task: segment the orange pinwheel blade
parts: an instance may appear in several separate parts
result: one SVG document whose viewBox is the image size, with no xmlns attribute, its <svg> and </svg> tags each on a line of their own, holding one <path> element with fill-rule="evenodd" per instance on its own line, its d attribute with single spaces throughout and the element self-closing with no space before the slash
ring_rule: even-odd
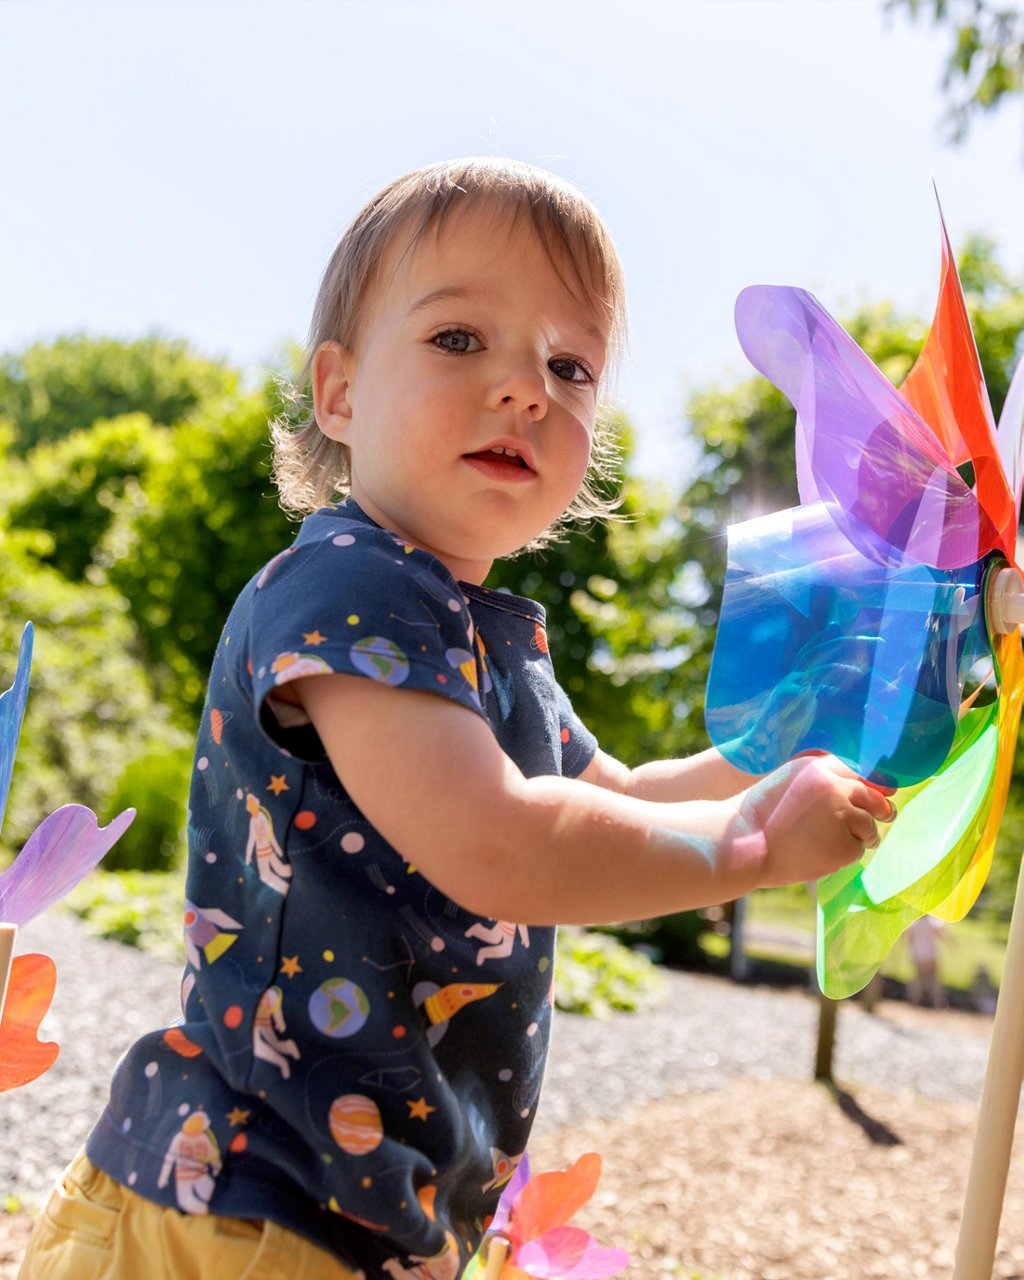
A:
<svg viewBox="0 0 1024 1280">
<path fill-rule="evenodd" d="M 931 329 L 920 355 L 901 386 L 900 393 L 936 435 L 954 465 L 973 463 L 978 501 L 995 525 L 1002 551 L 1012 560 L 1016 534 L 1016 500 L 1008 485 L 998 447 L 994 420 L 960 281 L 940 208 L 942 231 L 942 271 L 939 295 Z"/>
<path fill-rule="evenodd" d="M 554 1228 L 566 1224 L 579 1209 L 590 1200 L 599 1182 L 601 1170 L 601 1156 L 592 1152 L 582 1155 L 569 1170 L 542 1173 L 532 1178 L 523 1189 L 514 1210 L 514 1227 L 518 1239 L 525 1241 L 539 1238 Z"/>
<path fill-rule="evenodd" d="M 56 980 L 56 967 L 49 957 L 39 954 L 17 955 L 13 961 L 4 1011 L 0 1027 L 0 1092 L 11 1090 L 35 1080 L 52 1066 L 59 1053 L 59 1046 L 54 1042 L 42 1042 L 37 1037 L 37 1030 L 52 1001 Z"/>
</svg>

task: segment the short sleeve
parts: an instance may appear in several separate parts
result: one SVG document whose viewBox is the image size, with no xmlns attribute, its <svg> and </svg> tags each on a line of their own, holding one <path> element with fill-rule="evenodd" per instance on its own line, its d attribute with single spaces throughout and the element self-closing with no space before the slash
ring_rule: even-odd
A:
<svg viewBox="0 0 1024 1280">
<path fill-rule="evenodd" d="M 253 681 L 253 699 L 260 727 L 278 746 L 303 759 L 321 761 L 324 751 L 303 710 L 277 695 L 291 680 L 322 674 L 339 673 L 355 675 L 395 687 L 434 692 L 483 715 L 479 693 L 479 664 L 467 602 L 443 565 L 427 554 L 401 544 L 387 531 L 344 522 L 325 536 L 300 540 L 268 565 L 254 582 L 246 662 Z"/>
<path fill-rule="evenodd" d="M 577 716 L 566 693 L 559 684 L 557 688 L 557 705 L 560 729 L 562 768 L 562 777 L 576 778 L 586 769 L 596 752 L 598 745 L 596 738 Z"/>
</svg>

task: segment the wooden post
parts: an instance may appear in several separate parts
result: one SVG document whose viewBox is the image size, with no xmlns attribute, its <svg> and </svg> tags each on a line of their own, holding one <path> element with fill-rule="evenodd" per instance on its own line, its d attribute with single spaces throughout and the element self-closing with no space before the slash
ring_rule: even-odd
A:
<svg viewBox="0 0 1024 1280">
<path fill-rule="evenodd" d="M 1024 865 L 1022 861 L 1009 935 L 1004 971 L 998 999 L 957 1248 L 953 1280 L 991 1280 L 1024 1070 Z"/>
<path fill-rule="evenodd" d="M 13 953 L 17 932 L 17 925 L 9 923 L 0 923 L 0 1020 L 2 1018 L 8 981 L 13 960 Z"/>
<path fill-rule="evenodd" d="M 819 991 L 819 1004 L 820 1012 L 817 1051 L 814 1077 L 816 1081 L 833 1082 L 832 1065 L 836 1033 L 836 1025 L 838 1002 L 830 999 Z"/>
</svg>

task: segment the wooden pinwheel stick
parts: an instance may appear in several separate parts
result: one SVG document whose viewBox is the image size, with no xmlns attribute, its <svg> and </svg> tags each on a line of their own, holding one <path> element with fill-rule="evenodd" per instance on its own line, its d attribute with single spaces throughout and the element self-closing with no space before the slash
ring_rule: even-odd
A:
<svg viewBox="0 0 1024 1280">
<path fill-rule="evenodd" d="M 955 1261 L 954 1280 L 991 1280 L 1024 1072 L 1024 866 L 1022 862 L 1013 911 L 982 1096 Z M 1024 623 L 1024 582 L 1015 569 L 1002 569 L 995 577 L 987 602 L 988 625 L 993 632 L 1009 632 Z"/>
<path fill-rule="evenodd" d="M 505 1263 L 509 1256 L 510 1250 L 509 1241 L 503 1236 L 497 1233 L 490 1237 L 487 1252 L 486 1265 L 483 1280 L 499 1280 Z"/>
<path fill-rule="evenodd" d="M 0 922 L 0 1020 L 2 1018 L 8 982 L 13 961 L 13 955 L 17 932 L 17 924 Z"/>
</svg>

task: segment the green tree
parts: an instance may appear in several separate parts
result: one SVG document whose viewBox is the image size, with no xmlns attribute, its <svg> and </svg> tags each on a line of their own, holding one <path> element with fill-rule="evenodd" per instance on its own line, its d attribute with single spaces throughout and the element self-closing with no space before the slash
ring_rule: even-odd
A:
<svg viewBox="0 0 1024 1280">
<path fill-rule="evenodd" d="M 187 737 L 172 725 L 168 710 L 157 701 L 141 655 L 138 639 L 125 599 L 111 587 L 72 583 L 51 567 L 40 563 L 33 546 L 36 534 L 0 529 L 0 675 L 6 688 L 13 678 L 21 633 L 26 622 L 34 622 L 36 635 L 30 692 L 3 830 L 3 845 L 9 850 L 19 847 L 42 818 L 65 802 L 88 804 L 106 817 L 105 807 L 122 774 L 136 756 L 150 749 L 180 749 Z"/>
<path fill-rule="evenodd" d="M 0 417 L 14 425 L 13 449 L 23 454 L 39 442 L 58 440 L 76 428 L 88 428 L 98 420 L 115 418 L 128 413 L 144 413 L 157 424 L 172 425 L 185 419 L 202 403 L 238 392 L 239 372 L 222 363 L 195 356 L 186 342 L 152 336 L 129 342 L 111 338 L 70 335 L 48 342 L 39 342 L 20 352 L 0 357 Z"/>
<path fill-rule="evenodd" d="M 143 504 L 149 473 L 158 461 L 170 462 L 174 454 L 171 429 L 156 425 L 141 411 L 76 429 L 60 439 L 35 446 L 7 482 L 8 519 L 13 527 L 46 531 L 52 536 L 39 558 L 57 569 L 70 581 L 83 581 L 95 565 L 102 544 L 118 511 Z"/>
<path fill-rule="evenodd" d="M 262 563 L 290 542 L 296 530 L 280 510 L 269 476 L 270 453 L 268 418 L 274 409 L 262 392 L 202 406 L 191 419 L 170 429 L 167 449 L 152 461 L 141 489 L 128 492 L 96 551 L 95 570 L 127 597 L 160 693 L 183 724 L 194 724 L 201 708 L 208 671 L 221 629 L 238 592 Z"/>
<path fill-rule="evenodd" d="M 976 116 L 994 110 L 1024 89 L 1024 13 L 1018 5 L 992 3 L 988 0 L 885 0 L 886 10 L 907 10 L 914 19 L 930 9 L 934 23 L 949 27 L 952 37 L 951 47 L 945 63 L 942 86 L 949 100 L 947 119 L 951 141 L 960 142 L 966 137 Z"/>
</svg>

